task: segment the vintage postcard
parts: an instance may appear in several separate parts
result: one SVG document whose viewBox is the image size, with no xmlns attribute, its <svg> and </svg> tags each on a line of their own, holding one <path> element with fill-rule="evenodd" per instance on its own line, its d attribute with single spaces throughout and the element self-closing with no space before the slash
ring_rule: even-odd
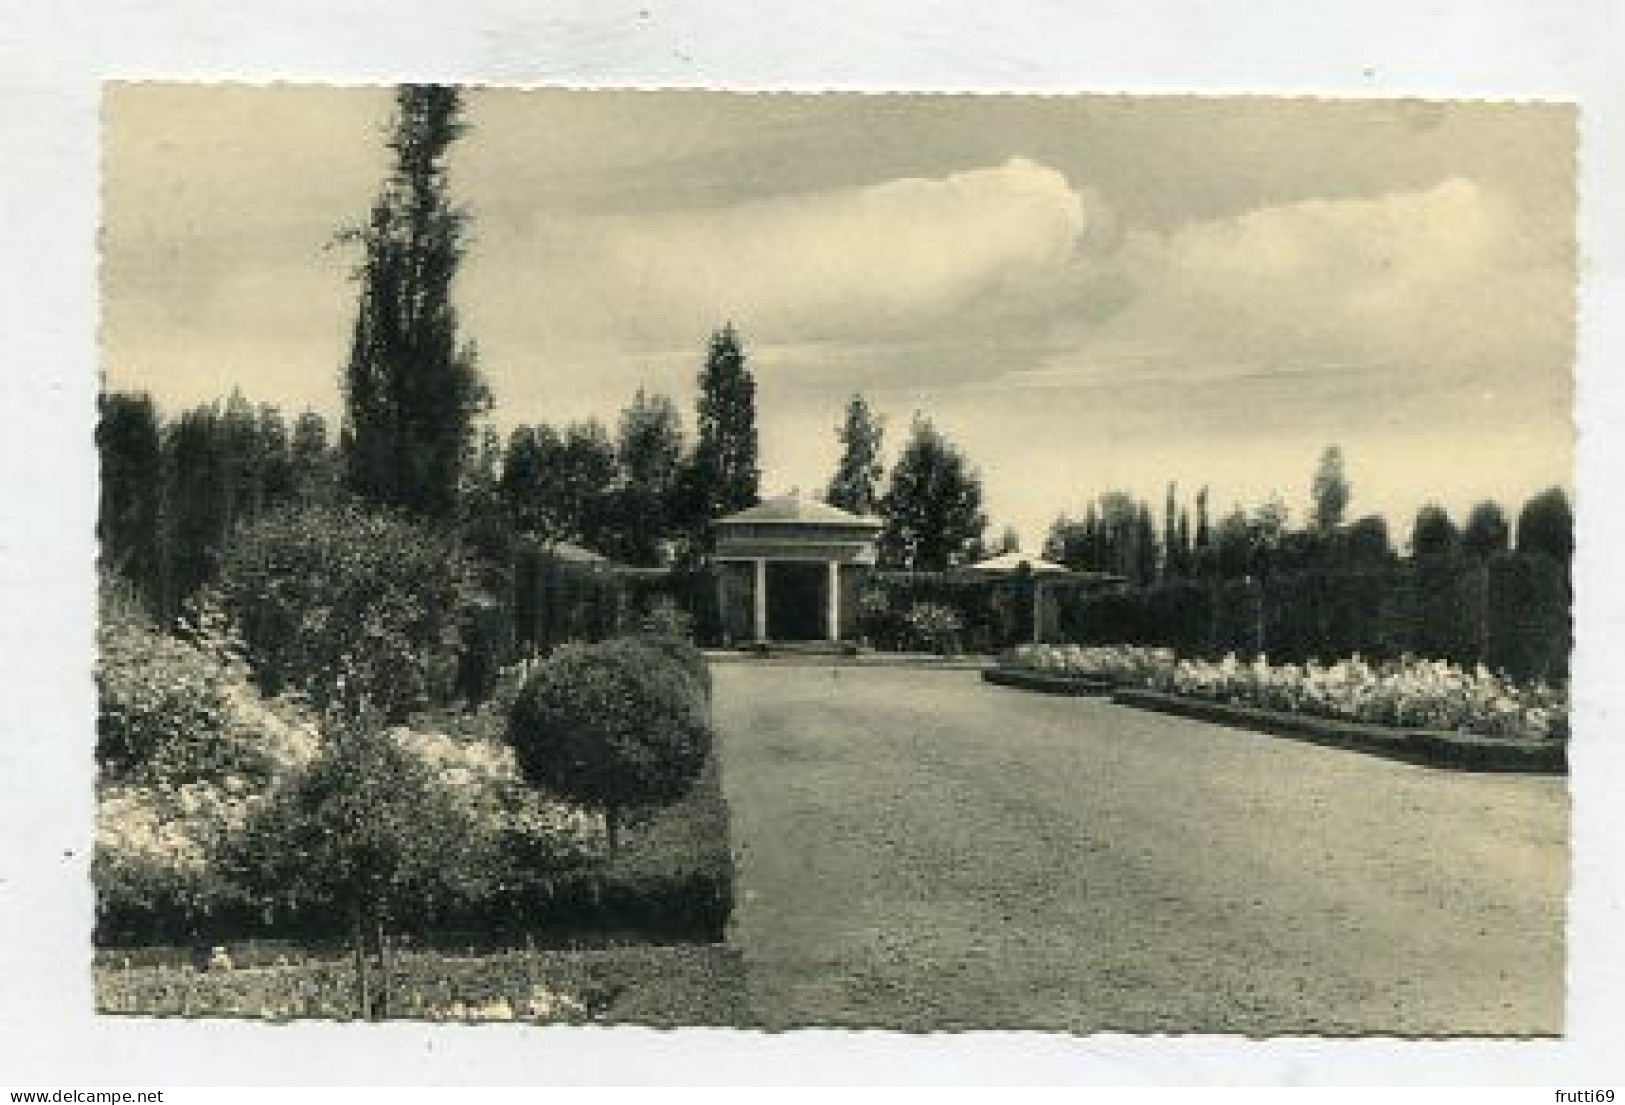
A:
<svg viewBox="0 0 1625 1105">
<path fill-rule="evenodd" d="M 1277 1036 L 1558 1037 L 1565 1029 L 1576 282 L 1576 108 L 1559 102 L 1217 95 L 947 95 L 110 82 L 103 90 L 94 1003 L 100 1015 L 330 1020 Z"/>
</svg>

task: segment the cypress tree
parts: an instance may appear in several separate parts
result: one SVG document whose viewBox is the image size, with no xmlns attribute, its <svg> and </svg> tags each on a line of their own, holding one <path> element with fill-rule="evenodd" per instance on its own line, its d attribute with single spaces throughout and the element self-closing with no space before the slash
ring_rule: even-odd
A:
<svg viewBox="0 0 1625 1105">
<path fill-rule="evenodd" d="M 862 515 L 874 514 L 879 500 L 879 487 L 883 468 L 881 454 L 883 439 L 884 420 L 874 412 L 862 395 L 855 394 L 849 400 L 843 424 L 837 428 L 837 436 L 844 449 L 825 498 L 829 504 Z"/>
<path fill-rule="evenodd" d="M 342 232 L 341 239 L 360 243 L 365 255 L 354 276 L 361 286 L 349 360 L 343 375 L 345 478 L 350 491 L 367 500 L 429 517 L 450 518 L 456 511 L 463 467 L 471 453 L 474 419 L 488 402 L 472 346 L 460 341 L 451 285 L 464 251 L 466 215 L 449 198 L 446 169 L 447 150 L 465 130 L 458 91 L 445 86 L 405 85 L 398 90 L 391 138 L 392 167 L 365 225 Z"/>
<path fill-rule="evenodd" d="M 758 439 L 756 423 L 755 383 L 736 331 L 730 322 L 712 335 L 706 360 L 699 376 L 697 444 L 690 472 L 692 507 L 696 515 L 692 521 L 700 527 L 714 518 L 757 504 L 759 497 Z"/>
</svg>

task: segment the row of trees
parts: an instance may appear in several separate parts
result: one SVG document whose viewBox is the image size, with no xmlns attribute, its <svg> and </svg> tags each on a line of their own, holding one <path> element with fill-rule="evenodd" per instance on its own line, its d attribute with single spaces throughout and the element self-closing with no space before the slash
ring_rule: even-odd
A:
<svg viewBox="0 0 1625 1105">
<path fill-rule="evenodd" d="M 1208 488 L 1199 490 L 1193 504 L 1180 502 L 1176 485 L 1168 485 L 1159 529 L 1150 504 L 1122 491 L 1107 492 L 1089 504 L 1082 520 L 1063 515 L 1054 521 L 1044 544 L 1043 556 L 1074 569 L 1112 572 L 1139 586 L 1184 579 L 1233 580 L 1331 570 L 1354 572 L 1377 570 L 1397 557 L 1386 519 L 1377 514 L 1344 521 L 1352 491 L 1341 450 L 1333 445 L 1324 452 L 1311 482 L 1311 515 L 1304 526 L 1291 528 L 1287 509 L 1277 496 L 1249 511 L 1238 505 L 1216 521 L 1211 517 Z M 1459 528 L 1442 506 L 1426 504 L 1413 520 L 1408 546 L 1411 556 L 1422 559 L 1467 555 L 1483 559 L 1513 548 L 1514 527 L 1502 506 L 1486 500 L 1473 507 Z M 1521 507 L 1516 524 L 1516 551 L 1546 556 L 1566 566 L 1573 551 L 1573 521 L 1566 495 L 1555 487 L 1534 496 Z"/>
</svg>

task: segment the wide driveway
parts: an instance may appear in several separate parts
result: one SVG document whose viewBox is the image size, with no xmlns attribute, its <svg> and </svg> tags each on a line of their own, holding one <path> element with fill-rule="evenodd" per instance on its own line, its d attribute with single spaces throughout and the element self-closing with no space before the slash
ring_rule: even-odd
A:
<svg viewBox="0 0 1625 1105">
<path fill-rule="evenodd" d="M 919 1029 L 1018 1027 L 1149 1032 L 1500 1034 L 1561 1032 L 1568 795 L 1561 778 L 1476 775 L 1429 769 L 1089 700 L 1053 698 L 982 684 L 974 672 L 807 664 L 733 663 L 714 666 L 724 788 L 730 805 L 739 882 L 732 941 L 745 958 L 750 1016 L 763 1026 L 834 1025 Z"/>
</svg>

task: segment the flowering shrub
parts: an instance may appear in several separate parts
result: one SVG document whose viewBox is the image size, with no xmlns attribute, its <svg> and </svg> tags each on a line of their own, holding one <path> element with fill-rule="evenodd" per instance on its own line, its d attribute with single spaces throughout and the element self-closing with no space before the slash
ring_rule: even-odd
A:
<svg viewBox="0 0 1625 1105">
<path fill-rule="evenodd" d="M 945 656 L 957 650 L 958 636 L 964 629 L 963 620 L 955 610 L 943 604 L 932 602 L 919 602 L 910 607 L 905 617 L 908 634 L 916 646 Z"/>
<path fill-rule="evenodd" d="M 1000 664 L 1007 667 L 1066 675 L 1107 677 L 1125 685 L 1149 686 L 1156 673 L 1173 664 L 1176 655 L 1169 649 L 1128 646 L 1093 646 L 1026 644 L 1010 650 L 1001 656 Z"/>
<path fill-rule="evenodd" d="M 1161 674 L 1155 685 L 1172 692 L 1331 718 L 1411 728 L 1459 731 L 1491 736 L 1542 739 L 1567 735 L 1567 704 L 1565 695 L 1541 683 L 1519 686 L 1480 666 L 1468 669 L 1443 661 L 1402 660 L 1374 665 L 1357 656 L 1325 666 L 1317 663 L 1270 665 L 1264 657 L 1247 664 L 1228 654 L 1221 662 L 1182 660 Z"/>
<path fill-rule="evenodd" d="M 297 689 L 323 708 L 340 694 L 365 699 L 393 720 L 449 691 L 456 668 L 457 613 L 467 588 L 467 568 L 450 537 L 392 515 L 340 506 L 282 510 L 255 520 L 234 534 L 221 568 L 220 603 L 241 634 L 256 681 L 268 693 Z"/>
<path fill-rule="evenodd" d="M 693 617 L 670 596 L 657 594 L 639 619 L 639 632 L 655 636 L 692 640 L 694 633 Z"/>
<path fill-rule="evenodd" d="M 1095 647 L 1032 645 L 1014 649 L 1002 660 L 1007 666 L 1058 673 L 1111 675 L 1126 684 L 1219 701 L 1366 723 L 1538 739 L 1567 736 L 1567 698 L 1562 692 L 1541 683 L 1519 685 L 1480 666 L 1468 669 L 1443 661 L 1403 660 L 1373 664 L 1357 656 L 1328 665 L 1316 663 L 1271 665 L 1264 656 L 1247 663 L 1230 654 L 1218 661 L 1176 659 L 1172 651 L 1125 646 Z"/>
<path fill-rule="evenodd" d="M 194 782 L 174 788 L 115 784 L 104 787 L 99 795 L 92 872 L 98 895 L 98 914 L 103 917 L 160 916 L 183 926 L 242 901 L 241 894 L 217 863 L 221 850 L 234 833 L 240 832 L 256 799 L 237 777 L 225 784 Z"/>
</svg>

